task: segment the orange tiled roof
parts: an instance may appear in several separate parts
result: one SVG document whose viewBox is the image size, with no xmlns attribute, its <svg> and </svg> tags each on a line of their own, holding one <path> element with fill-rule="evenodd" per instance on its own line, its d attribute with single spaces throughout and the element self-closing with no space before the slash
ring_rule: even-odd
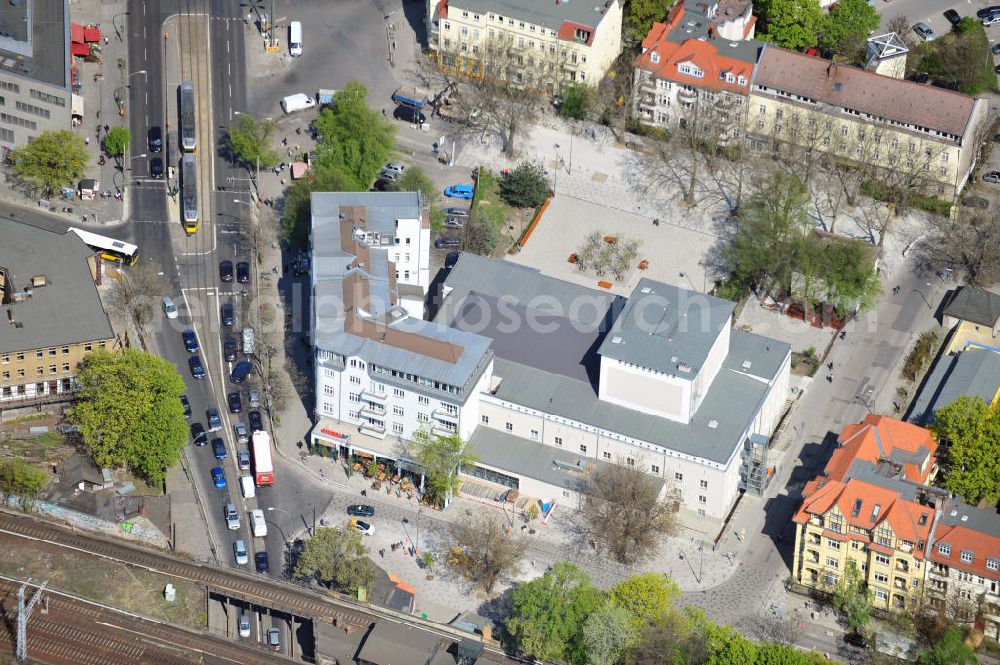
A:
<svg viewBox="0 0 1000 665">
<path fill-rule="evenodd" d="M 825 475 L 830 479 L 843 480 L 855 460 L 864 460 L 876 464 L 882 459 L 888 459 L 893 451 L 903 451 L 915 454 L 925 452 L 931 458 L 935 457 L 937 442 L 927 429 L 885 416 L 870 415 L 862 422 L 845 426 L 838 438 L 839 447 L 834 451 L 825 469 Z M 923 470 L 909 460 L 901 464 L 905 479 L 924 484 L 933 466 L 933 459 L 929 459 Z"/>
<path fill-rule="evenodd" d="M 940 523 L 935 532 L 935 544 L 930 554 L 931 560 L 974 573 L 988 579 L 998 579 L 1000 572 L 988 569 L 986 565 L 987 557 L 1000 559 L 1000 535 L 970 528 L 963 524 L 951 525 Z M 962 562 L 961 555 L 963 549 L 972 552 L 973 558 L 971 563 Z M 950 553 L 946 556 L 939 551 L 939 543 L 946 543 L 950 548 Z"/>
<path fill-rule="evenodd" d="M 643 42 L 643 48 L 648 50 L 636 58 L 635 66 L 648 71 L 658 78 L 681 83 L 690 83 L 699 87 L 718 91 L 725 90 L 746 94 L 749 89 L 754 64 L 721 55 L 714 42 L 690 39 L 678 44 L 668 41 L 667 37 L 669 32 L 666 25 L 657 23 Z M 702 78 L 679 72 L 679 65 L 689 62 L 693 64 L 703 71 Z M 730 73 L 735 78 L 732 83 L 725 81 L 724 73 Z M 655 52 L 660 62 L 652 63 L 652 57 Z M 744 82 L 741 86 L 737 81 L 743 75 Z M 653 41 L 655 32 L 659 37 L 658 41 Z M 647 40 L 652 43 L 647 47 Z"/>
</svg>

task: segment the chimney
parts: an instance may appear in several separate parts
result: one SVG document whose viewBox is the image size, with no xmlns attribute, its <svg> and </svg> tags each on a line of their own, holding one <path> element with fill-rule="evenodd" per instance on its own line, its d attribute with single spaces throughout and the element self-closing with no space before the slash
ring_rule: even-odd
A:
<svg viewBox="0 0 1000 665">
<path fill-rule="evenodd" d="M 827 69 L 828 78 L 832 78 L 836 76 L 838 70 L 838 66 L 836 62 L 831 61 Z"/>
</svg>

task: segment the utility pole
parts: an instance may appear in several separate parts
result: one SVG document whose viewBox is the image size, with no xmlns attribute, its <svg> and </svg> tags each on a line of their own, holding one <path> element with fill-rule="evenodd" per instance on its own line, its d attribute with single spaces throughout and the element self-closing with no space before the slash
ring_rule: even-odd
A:
<svg viewBox="0 0 1000 665">
<path fill-rule="evenodd" d="M 25 600 L 26 589 L 30 583 L 30 578 L 19 587 L 17 595 L 18 601 L 17 634 L 16 659 L 23 662 L 27 660 L 27 645 L 26 628 L 28 619 L 35 606 L 41 598 L 43 591 L 47 585 L 47 581 L 42 582 L 36 593 L 26 605 Z"/>
</svg>

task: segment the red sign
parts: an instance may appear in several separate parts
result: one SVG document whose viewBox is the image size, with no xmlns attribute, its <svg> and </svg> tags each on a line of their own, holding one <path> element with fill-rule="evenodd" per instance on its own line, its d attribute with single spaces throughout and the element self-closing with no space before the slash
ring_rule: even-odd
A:
<svg viewBox="0 0 1000 665">
<path fill-rule="evenodd" d="M 332 437 L 344 440 L 350 440 L 350 434 L 342 433 L 326 428 L 321 428 L 321 433 L 325 434 Z"/>
</svg>

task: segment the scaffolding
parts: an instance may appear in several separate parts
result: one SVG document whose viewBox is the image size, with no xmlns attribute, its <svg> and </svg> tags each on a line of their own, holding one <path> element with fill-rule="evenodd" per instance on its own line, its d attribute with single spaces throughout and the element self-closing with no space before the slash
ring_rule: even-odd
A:
<svg viewBox="0 0 1000 665">
<path fill-rule="evenodd" d="M 774 468 L 768 464 L 770 441 L 768 437 L 758 434 L 753 434 L 745 441 L 742 456 L 740 489 L 754 496 L 762 496 L 774 474 Z"/>
</svg>

